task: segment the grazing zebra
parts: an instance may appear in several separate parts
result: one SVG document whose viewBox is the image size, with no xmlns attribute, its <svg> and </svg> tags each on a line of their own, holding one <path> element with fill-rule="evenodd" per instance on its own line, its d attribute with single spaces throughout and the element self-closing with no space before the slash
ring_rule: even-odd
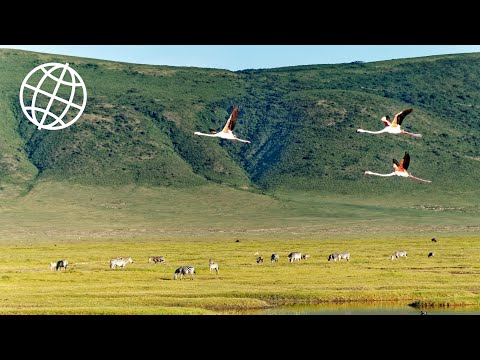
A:
<svg viewBox="0 0 480 360">
<path fill-rule="evenodd" d="M 219 273 L 219 269 L 218 264 L 213 262 L 213 260 L 209 260 L 212 261 L 209 264 L 210 269 L 210 273 L 212 273 L 212 270 L 215 270 L 217 275 Z"/>
<path fill-rule="evenodd" d="M 264 259 L 263 256 L 259 256 L 256 261 L 258 263 L 263 263 Z"/>
<path fill-rule="evenodd" d="M 57 262 L 50 262 L 50 266 L 51 270 L 52 271 L 56 270 L 57 264 Z"/>
<path fill-rule="evenodd" d="M 299 263 L 302 257 L 302 254 L 299 252 L 293 252 L 288 255 L 289 260 L 291 263 L 295 261 L 296 259 Z"/>
<path fill-rule="evenodd" d="M 337 261 L 339 258 L 339 254 L 337 253 L 332 253 L 334 254 L 330 254 L 328 257 L 328 261 Z"/>
<path fill-rule="evenodd" d="M 339 253 L 338 256 L 338 261 L 341 261 L 341 259 L 347 259 L 345 260 L 349 261 L 350 255 L 350 253 Z"/>
<path fill-rule="evenodd" d="M 165 260 L 164 256 L 152 256 L 148 258 L 148 262 L 149 262 L 153 261 L 155 264 L 165 262 Z"/>
<path fill-rule="evenodd" d="M 271 255 L 271 260 L 272 264 L 274 262 L 278 262 L 279 260 L 279 255 L 275 253 Z"/>
<path fill-rule="evenodd" d="M 194 274 L 196 274 L 195 270 L 193 266 L 182 266 L 175 270 L 174 275 L 174 280 L 177 280 L 178 275 L 180 275 L 180 280 L 182 280 L 184 275 L 186 276 L 186 275 L 190 274 L 193 281 L 194 277 Z"/>
<path fill-rule="evenodd" d="M 428 257 L 433 257 L 435 255 L 434 252 L 430 252 L 428 255 Z"/>
<path fill-rule="evenodd" d="M 130 257 L 126 258 L 120 257 L 119 258 L 115 258 L 110 260 L 110 267 L 111 269 L 115 269 L 117 266 L 120 267 L 124 268 L 125 267 L 127 263 L 133 263 L 133 261 Z"/>
<path fill-rule="evenodd" d="M 310 255 L 309 254 L 305 254 L 301 256 L 302 259 L 306 259 L 310 258 Z"/>
<path fill-rule="evenodd" d="M 406 259 L 407 255 L 407 252 L 405 251 L 397 251 L 391 255 L 391 260 L 393 260 L 400 257 L 405 257 Z"/>
<path fill-rule="evenodd" d="M 68 261 L 66 260 L 59 260 L 56 265 L 56 271 L 57 271 L 62 268 L 66 271 L 68 265 Z"/>
</svg>

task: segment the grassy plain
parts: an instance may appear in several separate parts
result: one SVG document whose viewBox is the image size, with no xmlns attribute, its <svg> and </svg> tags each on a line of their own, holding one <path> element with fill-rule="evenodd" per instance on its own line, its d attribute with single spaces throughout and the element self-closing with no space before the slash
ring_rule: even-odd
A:
<svg viewBox="0 0 480 360">
<path fill-rule="evenodd" d="M 218 186 L 207 186 L 182 190 L 133 187 L 92 189 L 60 183 L 44 183 L 22 197 L 4 201 L 0 208 L 0 287 L 1 295 L 0 314 L 222 314 L 289 303 L 307 303 L 349 301 L 401 301 L 433 306 L 480 305 L 480 244 L 478 237 L 478 208 L 454 198 L 432 203 L 420 198 L 406 198 L 400 203 L 393 203 L 387 199 L 352 197 L 323 197 L 318 194 L 286 193 L 269 196 Z M 197 270 L 196 280 L 173 281 L 173 271 L 181 265 L 194 265 Z M 118 256 L 130 256 L 135 261 L 124 269 L 109 269 L 109 259 Z M 329 263 L 326 259 L 331 252 L 351 252 L 351 262 Z M 66 272 L 51 272 L 48 262 L 66 258 L 71 264 Z M 291 264 L 286 256 L 293 251 L 311 254 L 311 259 Z M 388 256 L 396 250 L 407 250 L 408 258 L 391 261 Z M 209 273 L 208 261 L 211 257 L 220 265 L 219 275 Z M 148 256 L 165 255 L 166 264 L 148 263 Z M 280 255 L 279 263 L 271 264 L 269 258 L 274 251 Z M 265 264 L 256 264 L 257 252 L 265 257 Z M 428 259 L 427 254 L 433 251 L 436 255 Z M 438 238 L 437 244 L 431 241 L 432 236 Z"/>
</svg>

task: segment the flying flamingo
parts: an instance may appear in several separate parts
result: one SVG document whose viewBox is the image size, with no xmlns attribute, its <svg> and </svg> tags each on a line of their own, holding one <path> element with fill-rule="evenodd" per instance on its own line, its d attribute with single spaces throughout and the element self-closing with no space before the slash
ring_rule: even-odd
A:
<svg viewBox="0 0 480 360">
<path fill-rule="evenodd" d="M 209 129 L 211 134 L 202 133 L 197 131 L 193 134 L 197 135 L 213 137 L 217 137 L 246 143 L 250 143 L 250 141 L 237 138 L 236 134 L 232 134 L 236 124 L 238 116 L 238 107 L 234 106 L 233 110 L 222 131 L 218 132 L 213 129 Z"/>
<path fill-rule="evenodd" d="M 401 124 L 406 115 L 407 115 L 413 111 L 413 109 L 407 109 L 396 114 L 392 122 L 388 121 L 390 120 L 389 115 L 382 117 L 381 121 L 385 124 L 385 128 L 381 130 L 377 131 L 371 131 L 360 129 L 355 130 L 358 133 L 365 133 L 378 134 L 386 132 L 393 134 L 405 134 L 413 136 L 419 138 L 423 136 L 420 134 L 416 134 L 408 132 L 401 130 Z"/>
<path fill-rule="evenodd" d="M 376 173 L 369 171 L 365 171 L 364 175 L 373 175 L 386 177 L 389 176 L 395 176 L 406 177 L 425 182 L 430 183 L 431 183 L 431 181 L 418 178 L 408 173 L 407 171 L 410 161 L 410 156 L 407 151 L 406 151 L 404 156 L 400 163 L 395 159 L 393 159 L 393 166 L 394 172 L 387 174 L 382 174 Z"/>
</svg>

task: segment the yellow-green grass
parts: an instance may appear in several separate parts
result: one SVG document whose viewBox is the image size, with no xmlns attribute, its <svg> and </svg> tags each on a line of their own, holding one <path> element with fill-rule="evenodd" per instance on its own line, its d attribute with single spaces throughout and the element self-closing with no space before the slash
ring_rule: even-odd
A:
<svg viewBox="0 0 480 360">
<path fill-rule="evenodd" d="M 377 237 L 357 239 L 350 237 L 326 238 L 322 236 L 300 237 L 293 235 L 261 238 L 256 235 L 225 235 L 212 237 L 189 237 L 125 240 L 121 242 L 109 238 L 98 241 L 71 241 L 60 244 L 45 238 L 41 245 L 0 245 L 0 314 L 227 314 L 234 310 L 255 309 L 289 303 L 398 301 L 425 306 L 453 306 L 480 305 L 480 243 L 475 235 L 441 237 L 436 244 L 426 236 L 386 238 Z M 195 279 L 173 280 L 173 273 L 180 265 L 194 265 L 197 273 Z M 131 256 L 134 262 L 123 269 L 109 269 L 109 259 L 118 256 Z M 330 252 L 348 252 L 352 255 L 350 262 L 327 262 Z M 287 256 L 292 250 L 310 254 L 312 258 L 296 263 L 288 263 Z M 67 258 L 70 264 L 67 271 L 51 271 L 49 262 Z M 209 274 L 208 261 L 211 257 L 219 264 L 220 274 Z M 148 263 L 148 256 L 161 255 L 166 256 L 166 264 Z M 409 256 L 391 261 L 389 255 L 398 250 L 406 250 Z M 269 259 L 273 252 L 280 254 L 280 262 L 272 264 Z M 266 257 L 263 264 L 256 264 L 257 253 Z M 428 258 L 428 252 L 434 252 L 435 256 Z"/>
<path fill-rule="evenodd" d="M 271 196 L 214 185 L 181 189 L 136 187 L 89 187 L 57 182 L 41 182 L 24 195 L 15 197 L 6 187 L 1 194 L 0 218 L 0 314 L 222 314 L 283 304 L 346 301 L 399 301 L 426 306 L 479 305 L 480 244 L 478 240 L 479 216 L 476 192 L 467 197 L 448 194 L 434 200 L 420 194 L 406 195 L 397 203 L 383 197 L 333 196 L 316 193 L 278 193 Z M 194 265 L 197 269 L 196 280 L 173 281 L 173 270 L 182 265 Z M 124 269 L 109 269 L 109 259 L 118 256 L 130 256 L 135 261 Z M 308 253 L 313 257 L 300 263 L 289 264 L 286 257 L 292 250 Z M 351 252 L 351 262 L 327 263 L 328 253 Z M 51 272 L 49 262 L 66 258 L 71 263 L 66 272 Z M 220 265 L 220 275 L 209 274 L 208 261 L 211 257 Z M 407 250 L 408 258 L 391 261 L 388 256 L 396 250 Z M 165 255 L 166 264 L 148 263 L 148 256 Z M 272 265 L 268 259 L 273 252 L 280 253 L 280 262 Z M 265 264 L 256 264 L 257 252 L 265 257 Z M 426 258 L 430 251 L 436 252 L 434 257 Z M 436 236 L 438 243 L 430 242 Z"/>
</svg>

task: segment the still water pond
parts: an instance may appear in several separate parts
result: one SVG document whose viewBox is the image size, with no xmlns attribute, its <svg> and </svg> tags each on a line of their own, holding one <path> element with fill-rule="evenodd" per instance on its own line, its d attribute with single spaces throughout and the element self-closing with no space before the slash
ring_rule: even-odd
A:
<svg viewBox="0 0 480 360">
<path fill-rule="evenodd" d="M 422 310 L 429 315 L 480 315 L 480 306 L 456 307 L 429 309 L 419 309 L 412 307 L 407 304 L 391 303 L 380 302 L 378 303 L 356 303 L 301 305 L 286 305 L 273 308 L 257 310 L 252 310 L 237 312 L 234 314 L 263 315 L 420 315 Z"/>
</svg>

